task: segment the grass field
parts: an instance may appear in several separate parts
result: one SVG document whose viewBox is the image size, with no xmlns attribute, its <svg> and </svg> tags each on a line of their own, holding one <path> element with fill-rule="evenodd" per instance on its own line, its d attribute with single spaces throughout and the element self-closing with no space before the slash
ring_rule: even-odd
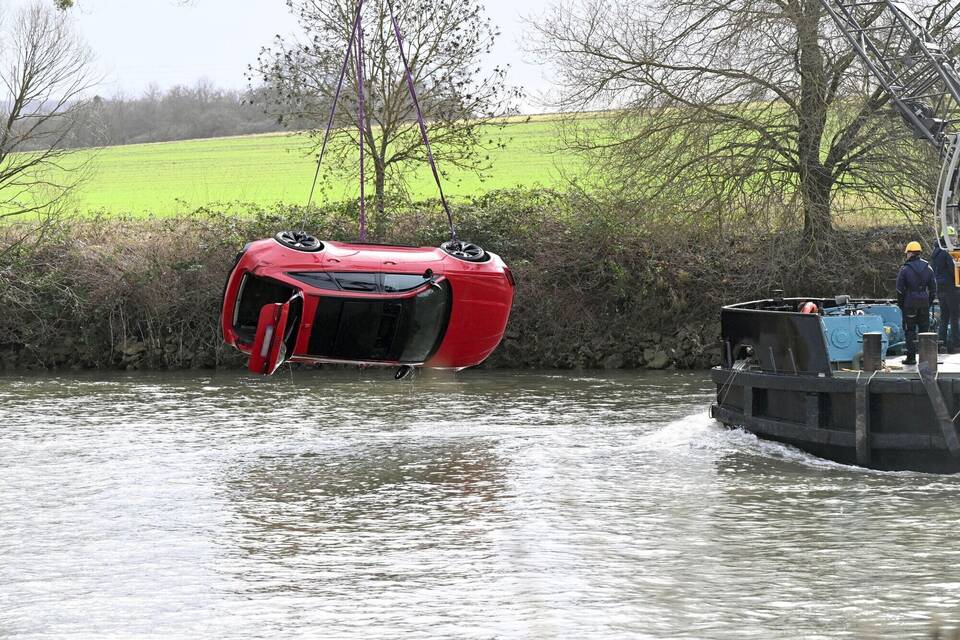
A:
<svg viewBox="0 0 960 640">
<path fill-rule="evenodd" d="M 268 134 L 110 147 L 78 152 L 77 158 L 91 158 L 89 177 L 74 195 L 72 206 L 79 211 L 103 210 L 112 213 L 171 215 L 188 211 L 213 202 L 242 201 L 266 205 L 280 202 L 304 204 L 316 169 L 307 136 L 295 134 Z M 473 174 L 451 171 L 443 187 L 451 197 L 477 195 L 495 189 L 515 187 L 552 186 L 561 183 L 563 174 L 580 172 L 581 164 L 577 157 L 556 150 L 560 147 L 559 126 L 555 117 L 512 118 L 499 135 L 507 147 L 491 154 L 492 168 L 482 180 Z M 356 178 L 344 178 L 318 188 L 314 201 L 350 199 L 358 195 Z M 416 199 L 435 197 L 436 189 L 428 168 L 425 164 L 416 170 L 410 181 L 411 196 Z M 367 186 L 368 195 L 372 190 L 372 179 Z"/>
</svg>

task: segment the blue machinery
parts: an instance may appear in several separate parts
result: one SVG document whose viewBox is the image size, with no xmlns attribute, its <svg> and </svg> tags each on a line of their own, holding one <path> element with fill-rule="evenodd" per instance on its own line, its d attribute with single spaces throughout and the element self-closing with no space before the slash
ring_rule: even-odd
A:
<svg viewBox="0 0 960 640">
<path fill-rule="evenodd" d="M 844 296 L 838 296 L 835 307 L 824 306 L 821 322 L 831 364 L 850 363 L 858 366 L 862 355 L 864 333 L 878 332 L 882 334 L 881 356 L 885 358 L 889 352 L 901 352 L 903 348 L 904 335 L 901 310 L 893 303 L 852 303 Z M 938 317 L 938 307 L 932 308 L 934 320 Z"/>
</svg>

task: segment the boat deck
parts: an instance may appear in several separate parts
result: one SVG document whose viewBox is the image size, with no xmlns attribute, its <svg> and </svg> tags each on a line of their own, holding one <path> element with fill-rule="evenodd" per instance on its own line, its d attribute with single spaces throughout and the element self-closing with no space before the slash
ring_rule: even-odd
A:
<svg viewBox="0 0 960 640">
<path fill-rule="evenodd" d="M 889 357 L 885 359 L 885 369 L 878 372 L 878 375 L 902 375 L 917 376 L 918 372 L 917 365 L 904 365 L 902 362 L 905 356 L 900 355 Z M 956 354 L 938 354 L 938 376 L 948 375 L 960 377 L 960 353 Z M 849 369 L 844 369 L 834 374 L 840 377 L 862 375 L 863 372 Z"/>
</svg>

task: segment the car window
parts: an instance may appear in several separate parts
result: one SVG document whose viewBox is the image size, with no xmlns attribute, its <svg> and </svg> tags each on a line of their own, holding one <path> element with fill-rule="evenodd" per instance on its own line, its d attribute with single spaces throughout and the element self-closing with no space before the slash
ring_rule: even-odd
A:
<svg viewBox="0 0 960 640">
<path fill-rule="evenodd" d="M 379 292 L 379 278 L 377 273 L 335 273 L 334 276 L 342 289 L 348 291 L 375 292 Z"/>
<path fill-rule="evenodd" d="M 309 285 L 319 289 L 336 291 L 340 289 L 338 285 L 331 275 L 325 272 L 300 272 L 298 273 L 290 273 L 289 275 L 294 278 Z"/>
<path fill-rule="evenodd" d="M 383 276 L 383 284 L 384 292 L 389 293 L 408 291 L 415 289 L 427 283 L 429 280 L 422 275 L 385 273 Z"/>
<path fill-rule="evenodd" d="M 450 286 L 444 281 L 410 298 L 399 300 L 386 300 L 322 296 L 318 301 L 308 351 L 312 356 L 349 360 L 384 361 L 396 361 L 404 363 L 419 363 L 427 360 L 441 340 L 449 316 Z"/>
<path fill-rule="evenodd" d="M 350 300 L 344 301 L 336 346 L 336 357 L 348 359 L 373 360 L 388 360 L 400 313 L 400 303 L 385 303 L 378 301 Z"/>
<path fill-rule="evenodd" d="M 444 281 L 439 285 L 430 287 L 410 300 L 408 306 L 408 320 L 406 328 L 405 343 L 399 359 L 402 362 L 423 362 L 428 358 L 437 344 L 445 326 L 449 315 L 449 285 Z"/>
<path fill-rule="evenodd" d="M 356 272 L 292 272 L 290 276 L 313 287 L 324 290 L 340 290 L 373 293 L 394 293 L 410 291 L 422 286 L 430 280 L 421 274 L 388 274 Z"/>
<path fill-rule="evenodd" d="M 308 349 L 311 355 L 350 360 L 396 360 L 397 333 L 404 316 L 404 302 L 395 300 L 373 300 L 324 296 L 319 299 Z"/>
</svg>

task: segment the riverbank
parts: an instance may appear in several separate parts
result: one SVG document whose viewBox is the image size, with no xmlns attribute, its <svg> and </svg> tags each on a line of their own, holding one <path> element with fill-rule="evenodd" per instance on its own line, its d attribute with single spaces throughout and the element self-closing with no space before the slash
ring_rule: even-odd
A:
<svg viewBox="0 0 960 640">
<path fill-rule="evenodd" d="M 516 301 L 504 342 L 484 366 L 495 368 L 623 369 L 706 368 L 719 361 L 719 305 L 764 296 L 777 287 L 792 295 L 836 295 L 891 296 L 904 242 L 914 238 L 910 228 L 890 227 L 838 231 L 816 251 L 802 243 L 796 233 L 766 234 L 743 227 L 738 231 L 680 229 L 649 224 L 639 212 L 600 210 L 595 202 L 551 191 L 509 191 L 490 194 L 457 207 L 459 234 L 504 257 L 517 279 Z M 158 219 L 95 217 L 61 220 L 44 228 L 7 226 L 0 241 L 0 369 L 126 369 L 241 368 L 245 361 L 222 343 L 217 326 L 222 287 L 235 253 L 248 241 L 302 225 L 303 209 L 280 205 L 266 212 L 237 204 L 200 209 L 187 216 Z M 442 217 L 436 203 L 424 203 L 391 215 L 383 242 L 434 246 L 445 239 Z M 305 228 L 321 238 L 350 240 L 356 236 L 356 205 L 344 204 L 308 211 Z"/>
</svg>

